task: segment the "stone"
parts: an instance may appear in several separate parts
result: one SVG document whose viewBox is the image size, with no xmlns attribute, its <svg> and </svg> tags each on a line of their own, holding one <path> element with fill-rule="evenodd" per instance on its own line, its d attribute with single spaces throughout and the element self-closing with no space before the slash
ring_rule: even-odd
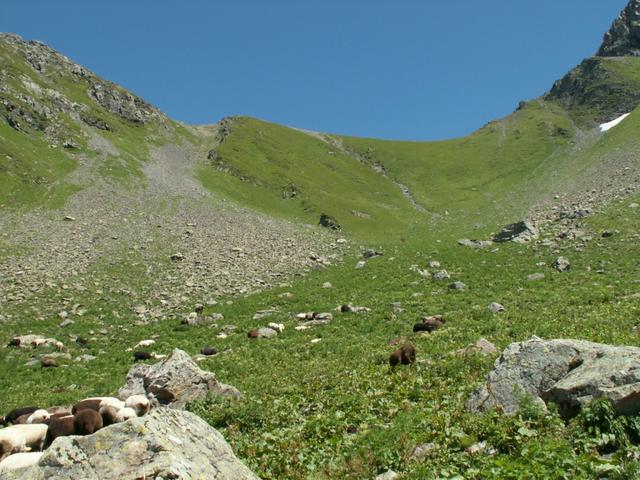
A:
<svg viewBox="0 0 640 480">
<path fill-rule="evenodd" d="M 271 328 L 267 327 L 262 327 L 257 330 L 259 339 L 260 338 L 272 338 L 278 335 L 277 331 Z"/>
<path fill-rule="evenodd" d="M 374 258 L 375 257 L 384 255 L 384 253 L 372 249 L 368 249 L 363 252 L 363 258 L 366 259 Z"/>
<path fill-rule="evenodd" d="M 640 0 L 631 0 L 612 25 L 609 31 L 605 34 L 603 42 L 596 56 L 606 57 L 613 56 L 640 56 Z"/>
<path fill-rule="evenodd" d="M 328 215 L 323 213 L 320 217 L 319 224 L 324 227 L 332 230 L 336 230 L 336 231 L 341 229 L 340 225 L 334 217 Z"/>
<path fill-rule="evenodd" d="M 253 320 L 260 320 L 264 318 L 267 318 L 276 314 L 277 310 L 272 309 L 268 309 L 266 310 L 261 310 L 256 312 L 253 317 Z"/>
<path fill-rule="evenodd" d="M 435 443 L 426 443 L 415 447 L 410 456 L 408 460 L 415 462 L 419 462 L 423 460 L 432 452 L 438 447 Z"/>
<path fill-rule="evenodd" d="M 241 395 L 235 387 L 222 384 L 218 382 L 213 372 L 204 371 L 198 367 L 187 353 L 179 349 L 174 349 L 169 356 L 154 365 L 136 364 L 128 372 L 124 386 L 119 391 L 119 397 L 123 400 L 132 395 L 143 395 L 152 396 L 154 404 L 169 406 L 171 408 L 184 408 L 188 402 L 206 398 L 209 394 L 237 398 Z"/>
<path fill-rule="evenodd" d="M 97 480 L 180 479 L 259 480 L 249 469 L 236 458 L 231 448 L 219 432 L 193 413 L 163 408 L 159 408 L 142 417 L 136 418 L 101 429 L 92 435 L 63 437 L 58 437 L 35 466 L 3 474 L 3 479 L 12 480 L 24 479 L 39 480 Z"/>
<path fill-rule="evenodd" d="M 84 354 L 75 358 L 74 362 L 86 363 L 95 360 L 96 358 L 95 356 L 86 354 Z"/>
<path fill-rule="evenodd" d="M 617 413 L 623 415 L 635 415 L 640 413 L 640 348 L 636 347 L 599 344 L 580 340 L 560 339 L 546 341 L 534 337 L 528 341 L 514 343 L 508 346 L 494 364 L 494 368 L 487 376 L 484 384 L 471 395 L 466 404 L 467 409 L 474 412 L 486 411 L 496 408 L 508 416 L 519 412 L 522 399 L 527 399 L 545 410 L 548 403 L 556 403 L 561 416 L 566 419 L 574 416 L 594 399 L 604 397 L 612 401 Z"/>
<path fill-rule="evenodd" d="M 389 470 L 385 472 L 376 476 L 374 480 L 396 480 L 400 478 L 399 474 L 392 470 Z"/>
<path fill-rule="evenodd" d="M 478 249 L 484 249 L 493 245 L 492 241 L 475 240 L 463 239 L 459 239 L 458 242 L 459 245 L 471 248 Z"/>
<path fill-rule="evenodd" d="M 59 324 L 59 327 L 64 328 L 71 325 L 75 323 L 73 320 L 66 318 L 64 321 Z"/>
<path fill-rule="evenodd" d="M 543 280 L 545 277 L 546 276 L 542 273 L 535 273 L 527 276 L 527 280 L 532 281 L 536 281 Z"/>
<path fill-rule="evenodd" d="M 359 261 L 356 265 L 355 269 L 363 269 L 365 267 L 366 263 L 365 261 Z"/>
<path fill-rule="evenodd" d="M 479 354 L 485 356 L 491 355 L 497 353 L 497 349 L 495 345 L 491 342 L 484 338 L 480 338 L 475 344 L 471 344 L 466 347 L 453 352 L 455 356 L 464 356 L 468 354 Z"/>
<path fill-rule="evenodd" d="M 571 265 L 570 264 L 569 260 L 565 257 L 561 256 L 556 259 L 552 264 L 553 268 L 560 272 L 564 272 L 570 270 Z"/>
<path fill-rule="evenodd" d="M 326 289 L 330 289 L 333 288 L 332 284 L 329 282 L 324 282 L 322 286 L 322 288 Z"/>
<path fill-rule="evenodd" d="M 450 278 L 450 274 L 445 270 L 441 270 L 434 273 L 433 272 L 432 278 L 437 281 L 446 280 Z"/>
<path fill-rule="evenodd" d="M 506 242 L 527 243 L 539 238 L 539 231 L 531 222 L 524 220 L 505 226 L 502 231 L 493 238 L 493 242 L 502 243 Z"/>
<path fill-rule="evenodd" d="M 355 306 L 351 303 L 347 303 L 349 304 L 344 304 L 338 307 L 336 310 L 341 312 L 344 313 L 367 313 L 371 311 L 371 309 L 367 307 L 359 306 Z"/>
<path fill-rule="evenodd" d="M 435 260 L 432 260 L 428 262 L 428 267 L 434 269 L 440 268 L 441 266 L 440 262 Z"/>
<path fill-rule="evenodd" d="M 459 281 L 457 281 L 450 284 L 449 287 L 450 290 L 455 290 L 462 291 L 466 290 L 467 286 L 463 282 Z"/>
<path fill-rule="evenodd" d="M 505 311 L 505 307 L 497 302 L 493 302 L 487 306 L 488 309 L 491 313 L 496 314 L 500 313 Z"/>
</svg>

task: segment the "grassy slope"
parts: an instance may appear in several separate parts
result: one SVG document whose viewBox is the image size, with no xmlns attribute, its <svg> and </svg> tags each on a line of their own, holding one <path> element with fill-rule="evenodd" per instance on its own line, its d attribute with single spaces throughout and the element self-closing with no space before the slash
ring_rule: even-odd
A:
<svg viewBox="0 0 640 480">
<path fill-rule="evenodd" d="M 285 287 L 224 303 L 215 309 L 240 328 L 226 340 L 216 340 L 217 327 L 180 328 L 179 319 L 167 318 L 153 325 L 136 325 L 130 306 L 147 301 L 161 309 L 156 285 L 148 279 L 172 274 L 171 264 L 152 272 L 128 252 L 93 267 L 88 289 L 51 289 L 33 304 L 7 304 L 0 343 L 5 343 L 11 335 L 30 331 L 63 339 L 72 357 L 89 352 L 98 358 L 88 364 L 61 361 L 70 366 L 45 370 L 24 365 L 34 352 L 7 348 L 0 351 L 0 387 L 3 411 L 27 403 L 69 403 L 85 396 L 115 393 L 131 363 L 129 347 L 153 334 L 161 335 L 155 350 L 164 353 L 177 346 L 195 354 L 207 343 L 229 351 L 201 364 L 244 392 L 245 401 L 235 404 L 200 403 L 192 408 L 221 430 L 242 459 L 264 478 L 369 478 L 391 467 L 409 478 L 595 478 L 599 469 L 612 469 L 609 478 L 633 478 L 635 465 L 615 456 L 608 461 L 596 456 L 597 441 L 572 424 L 566 426 L 555 417 L 523 416 L 511 419 L 466 414 L 462 402 L 490 368 L 494 358 L 471 356 L 463 359 L 448 354 L 484 336 L 502 347 L 535 334 L 544 337 L 571 337 L 631 345 L 640 343 L 632 331 L 640 315 L 636 299 L 638 271 L 637 250 L 638 212 L 621 203 L 588 222 L 595 235 L 605 228 L 621 230 L 611 239 L 591 241 L 580 253 L 571 242 L 560 246 L 559 252 L 507 244 L 495 252 L 466 250 L 454 244 L 456 236 L 485 223 L 478 236 L 523 214 L 545 180 L 559 172 L 565 180 L 620 148 L 635 152 L 638 112 L 595 143 L 578 147 L 571 118 L 553 102 L 532 102 L 511 117 L 489 124 L 468 138 L 434 143 L 408 143 L 346 138 L 341 140 L 368 162 L 384 165 L 391 179 L 386 179 L 354 157 L 304 133 L 249 119 L 239 119 L 218 153 L 234 175 L 206 165 L 196 173 L 204 185 L 223 196 L 269 214 L 311 223 L 323 212 L 334 215 L 355 238 L 376 243 L 386 256 L 369 261 L 364 270 L 354 270 L 359 248 L 343 264 L 314 273 Z M 3 125 L 0 131 L 1 205 L 51 206 L 50 185 L 65 185 L 65 176 L 75 167 L 73 158 L 49 146 L 39 132 L 21 134 Z M 109 138 L 118 147 L 126 163 L 105 166 L 104 175 L 112 179 L 137 177 L 146 154 L 146 144 L 157 132 L 125 123 L 92 105 L 93 113 L 116 127 Z M 372 308 L 372 312 L 361 316 L 337 314 L 331 326 L 295 332 L 292 314 L 309 310 L 327 311 L 346 301 Z M 420 364 L 389 375 L 387 367 L 388 339 L 407 334 L 418 348 Z M 287 324 L 284 334 L 270 341 L 249 342 L 244 332 L 264 323 L 250 320 L 255 311 L 276 304 L 282 312 L 272 319 Z M 454 278 L 468 284 L 468 291 L 456 293 L 411 271 L 414 264 L 424 268 L 430 258 L 438 259 Z M 412 337 L 411 326 L 422 314 L 445 313 L 448 326 L 432 336 Z M 394 178 L 409 187 L 420 204 L 444 217 L 431 223 L 416 213 L 393 182 Z M 89 310 L 66 330 L 59 329 L 56 313 L 78 302 Z M 431 441 L 439 446 L 425 463 L 408 462 L 412 446 Z M 486 440 L 499 451 L 495 457 L 468 455 L 462 450 L 475 440 Z M 75 101 L 87 102 L 85 85 L 51 82 L 51 87 L 62 89 Z M 559 275 L 548 266 L 560 252 L 572 259 L 572 271 Z M 506 314 L 494 318 L 484 308 L 493 300 L 506 305 Z M 70 341 L 69 334 L 97 338 L 85 348 Z M 301 193 L 294 199 L 282 199 L 282 191 L 294 183 Z M 526 276 L 541 270 L 547 275 L 542 282 L 528 282 Z M 379 232 L 397 231 L 406 240 L 386 239 Z M 193 141 L 203 148 L 212 140 L 205 136 Z M 354 216 L 351 209 L 370 214 L 370 220 Z M 389 304 L 400 301 L 403 311 L 394 313 Z M 45 187 L 33 182 L 39 176 L 46 179 Z M 331 289 L 320 288 L 328 280 L 335 286 Z"/>
</svg>

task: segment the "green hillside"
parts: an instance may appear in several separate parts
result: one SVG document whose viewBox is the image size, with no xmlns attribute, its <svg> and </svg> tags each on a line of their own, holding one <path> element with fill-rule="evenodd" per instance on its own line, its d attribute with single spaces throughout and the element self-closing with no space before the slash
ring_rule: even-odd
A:
<svg viewBox="0 0 640 480">
<path fill-rule="evenodd" d="M 7 345 L 15 335 L 36 334 L 61 340 L 65 349 L 0 348 L 0 413 L 26 404 L 65 405 L 86 397 L 116 394 L 133 362 L 132 351 L 138 340 L 154 338 L 153 352 L 164 355 L 179 347 L 195 357 L 204 346 L 216 346 L 219 354 L 200 359 L 199 366 L 242 391 L 242 400 L 204 399 L 188 406 L 221 432 L 242 460 L 263 479 L 372 479 L 392 468 L 403 479 L 640 479 L 640 415 L 616 416 L 606 402 L 596 402 L 571 421 L 564 421 L 552 405 L 547 413 L 528 405 L 514 417 L 469 413 L 463 405 L 507 345 L 530 338 L 572 338 L 640 347 L 639 279 L 640 179 L 640 58 L 630 56 L 589 58 L 556 83 L 548 94 L 521 104 L 510 116 L 489 123 L 467 137 L 437 142 L 400 142 L 304 131 L 246 117 L 229 117 L 214 125 L 190 126 L 172 120 L 134 94 L 99 77 L 42 44 L 0 34 L 0 323 L 0 344 Z M 540 228 L 540 239 L 527 243 L 492 243 L 476 249 L 458 244 L 459 238 L 490 240 L 504 225 L 528 218 Z M 391 371 L 388 359 L 395 342 L 410 342 L 417 348 L 417 363 Z M 426 315 L 443 315 L 447 323 L 432 334 L 414 334 L 411 327 Z M 298 330 L 300 312 L 332 312 L 330 323 Z M 247 333 L 272 321 L 284 324 L 286 330 L 272 339 L 249 339 Z M 183 324 L 196 305 L 219 319 L 202 325 Z M 460 352 L 482 337 L 496 345 L 494 353 Z M 604 133 L 598 126 L 630 112 L 624 122 Z M 552 263 L 561 255 L 570 259 L 570 270 L 557 272 Z M 58 368 L 41 368 L 42 356 L 57 355 Z M 370 309 L 364 313 L 345 313 L 339 307 L 348 303 Z M 318 226 L 322 214 L 331 217 L 341 228 Z M 492 302 L 502 303 L 506 311 L 495 315 L 486 308 Z M 423 458 L 413 455 L 420 445 L 429 445 Z M 273 310 L 267 319 L 253 316 L 263 310 Z M 431 274 L 446 269 L 443 281 Z M 484 442 L 480 454 L 468 449 Z"/>
</svg>

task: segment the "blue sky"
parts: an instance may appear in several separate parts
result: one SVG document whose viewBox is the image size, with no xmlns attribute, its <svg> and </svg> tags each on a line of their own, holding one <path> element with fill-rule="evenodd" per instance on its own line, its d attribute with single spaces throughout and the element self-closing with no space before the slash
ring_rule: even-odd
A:
<svg viewBox="0 0 640 480">
<path fill-rule="evenodd" d="M 41 40 L 102 76 L 119 83 L 154 104 L 175 119 L 195 124 L 212 123 L 227 115 L 249 115 L 290 126 L 360 136 L 416 140 L 442 139 L 466 135 L 489 121 L 510 114 L 520 100 L 536 97 L 549 89 L 553 82 L 584 58 L 595 54 L 604 33 L 628 0 L 394 0 L 209 0 L 164 1 L 160 0 L 112 0 L 105 2 L 82 0 L 0 0 L 0 31 L 17 33 L 26 38 Z"/>
</svg>

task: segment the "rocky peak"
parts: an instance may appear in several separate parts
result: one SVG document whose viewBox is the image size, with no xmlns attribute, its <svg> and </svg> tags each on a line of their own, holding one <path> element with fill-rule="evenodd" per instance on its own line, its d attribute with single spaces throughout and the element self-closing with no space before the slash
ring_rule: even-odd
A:
<svg viewBox="0 0 640 480">
<path fill-rule="evenodd" d="M 640 0 L 631 0 L 614 22 L 609 31 L 605 34 L 603 43 L 597 54 L 599 56 L 640 56 Z"/>
</svg>

